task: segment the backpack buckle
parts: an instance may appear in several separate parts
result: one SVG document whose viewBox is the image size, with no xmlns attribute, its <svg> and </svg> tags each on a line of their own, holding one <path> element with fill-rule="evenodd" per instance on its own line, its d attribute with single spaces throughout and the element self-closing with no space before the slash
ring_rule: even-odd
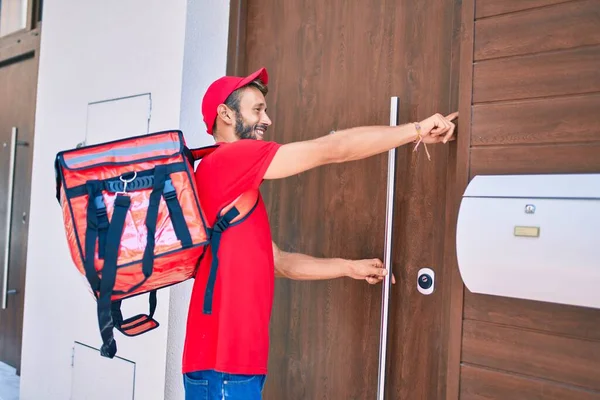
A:
<svg viewBox="0 0 600 400">
<path fill-rule="evenodd" d="M 102 194 L 98 194 L 100 195 L 95 196 L 94 201 L 93 199 L 96 210 L 96 214 L 98 217 L 103 216 L 107 214 L 106 208 Z"/>
<path fill-rule="evenodd" d="M 169 179 L 165 181 L 165 183 L 163 193 L 163 197 L 167 200 L 176 199 L 177 195 L 176 191 L 172 183 L 171 179 Z"/>
<path fill-rule="evenodd" d="M 127 194 L 127 185 L 135 180 L 137 176 L 137 172 L 135 171 L 133 171 L 133 175 L 130 179 L 124 178 L 125 174 L 121 175 L 119 178 L 123 183 L 123 191 L 119 191 L 114 194 L 119 195 L 123 195 Z"/>
<path fill-rule="evenodd" d="M 230 222 L 225 219 L 226 218 L 220 218 L 215 224 L 214 232 L 215 231 L 221 233 L 230 226 Z"/>
</svg>

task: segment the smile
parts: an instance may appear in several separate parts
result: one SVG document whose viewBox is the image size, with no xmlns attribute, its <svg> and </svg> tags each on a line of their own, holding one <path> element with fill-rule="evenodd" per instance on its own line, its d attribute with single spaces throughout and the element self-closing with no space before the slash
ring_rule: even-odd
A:
<svg viewBox="0 0 600 400">
<path fill-rule="evenodd" d="M 261 139 L 263 137 L 266 131 L 266 127 L 262 126 L 257 126 L 254 131 Z"/>
</svg>

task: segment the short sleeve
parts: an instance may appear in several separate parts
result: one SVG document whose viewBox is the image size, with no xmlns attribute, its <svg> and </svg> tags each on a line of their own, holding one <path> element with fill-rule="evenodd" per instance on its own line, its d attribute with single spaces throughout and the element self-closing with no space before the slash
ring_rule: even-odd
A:
<svg viewBox="0 0 600 400">
<path fill-rule="evenodd" d="M 213 154 L 210 167 L 212 178 L 219 180 L 218 185 L 223 191 L 226 197 L 236 197 L 249 190 L 258 189 L 270 164 L 281 145 L 275 142 L 254 140 L 245 139 L 230 143 L 225 144 Z"/>
</svg>

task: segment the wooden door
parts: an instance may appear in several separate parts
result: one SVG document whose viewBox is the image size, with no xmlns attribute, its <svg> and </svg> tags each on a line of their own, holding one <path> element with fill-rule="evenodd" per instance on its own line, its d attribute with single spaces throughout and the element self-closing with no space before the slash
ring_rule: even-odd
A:
<svg viewBox="0 0 600 400">
<path fill-rule="evenodd" d="M 389 125 L 391 95 L 400 97 L 399 123 L 420 120 L 436 112 L 449 112 L 457 107 L 457 36 L 460 1 L 436 0 L 425 2 L 378 2 L 249 0 L 232 2 L 228 73 L 242 75 L 266 65 L 272 78 L 267 101 L 273 124 L 265 139 L 284 143 L 315 138 L 337 130 L 363 125 Z M 456 194 L 446 182 L 455 161 L 452 146 L 431 148 L 432 162 L 428 162 L 423 151 L 414 154 L 409 146 L 398 150 L 393 245 L 393 266 L 398 282 L 391 292 L 385 392 L 388 399 L 436 399 L 445 397 L 450 305 L 452 291 L 442 285 L 452 279 L 455 265 L 444 261 L 447 253 L 453 254 L 446 233 L 446 199 Z M 373 399 L 377 398 L 382 287 L 348 279 L 314 282 L 298 282 L 281 279 L 277 281 L 271 328 L 270 374 L 265 389 L 265 399 Z M 274 240 L 286 251 L 302 252 L 318 257 L 383 258 L 387 175 L 387 154 L 347 164 L 327 166 L 288 179 L 264 183 L 263 192 L 268 208 Z M 434 269 L 438 283 L 435 293 L 426 297 L 417 292 L 417 271 L 425 266 Z"/>
<path fill-rule="evenodd" d="M 31 171 L 33 151 L 35 109 L 39 52 L 39 33 L 35 31 L 26 35 L 19 43 L 0 52 L 0 140 L 0 296 L 4 296 L 6 308 L 0 307 L 0 360 L 16 368 L 19 374 L 21 362 L 21 349 L 22 339 L 28 228 L 28 220 L 31 185 Z M 11 157 L 13 131 L 17 135 L 14 143 L 14 157 Z M 8 263 L 5 268 L 5 258 L 8 249 Z M 48 193 L 48 202 L 52 201 L 53 195 Z M 12 184 L 8 177 L 13 172 Z M 8 200 L 12 192 L 12 201 Z M 12 160 L 14 168 L 10 168 Z"/>
</svg>

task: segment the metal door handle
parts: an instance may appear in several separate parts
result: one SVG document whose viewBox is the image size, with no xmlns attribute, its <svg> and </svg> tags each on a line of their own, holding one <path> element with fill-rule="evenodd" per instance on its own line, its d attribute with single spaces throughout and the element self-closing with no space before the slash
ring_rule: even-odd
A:
<svg viewBox="0 0 600 400">
<path fill-rule="evenodd" d="M 16 157 L 17 138 L 18 128 L 13 126 L 11 134 L 10 149 L 8 179 L 7 202 L 7 212 L 5 226 L 5 247 L 3 265 L 3 274 L 1 298 L 1 309 L 7 309 L 8 285 L 8 278 L 10 254 L 11 232 L 11 226 L 13 206 L 14 181 Z M 7 143 L 4 143 L 4 147 L 6 147 Z"/>
<path fill-rule="evenodd" d="M 391 288 L 392 268 L 392 236 L 395 182 L 396 148 L 389 150 L 388 155 L 387 191 L 386 204 L 385 240 L 384 245 L 384 266 L 388 273 L 383 282 L 382 300 L 381 321 L 380 336 L 378 392 L 377 399 L 383 400 L 385 392 L 385 374 L 388 324 L 389 297 Z M 390 112 L 390 126 L 397 126 L 399 97 L 391 97 Z"/>
</svg>

